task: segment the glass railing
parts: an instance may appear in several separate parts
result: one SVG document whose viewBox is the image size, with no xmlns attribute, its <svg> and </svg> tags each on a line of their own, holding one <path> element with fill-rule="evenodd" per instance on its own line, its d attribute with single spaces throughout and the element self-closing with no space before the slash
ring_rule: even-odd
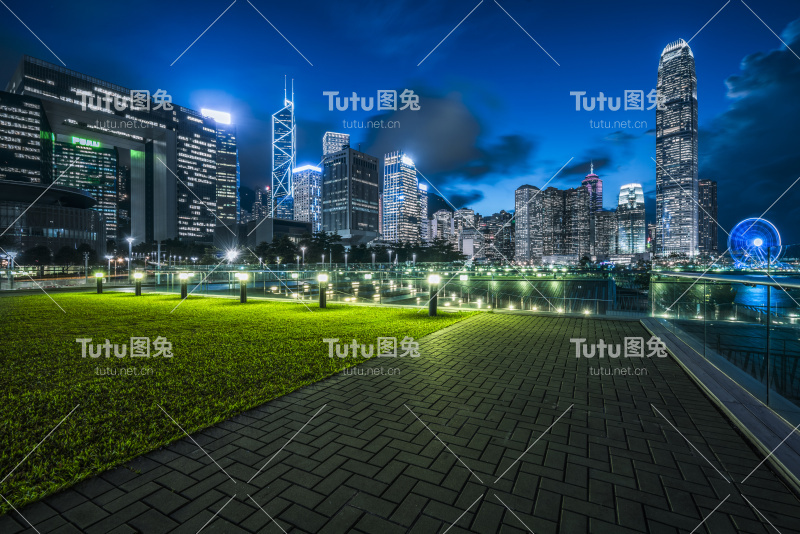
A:
<svg viewBox="0 0 800 534">
<path fill-rule="evenodd" d="M 677 334 L 700 354 L 762 402 L 770 407 L 794 425 L 800 423 L 800 287 L 800 273 L 791 261 L 800 254 L 800 246 L 787 246 L 777 262 L 770 262 L 768 271 L 766 265 L 751 264 L 749 269 L 684 272 L 673 270 L 653 273 L 650 287 L 651 313 L 673 332 Z"/>
</svg>

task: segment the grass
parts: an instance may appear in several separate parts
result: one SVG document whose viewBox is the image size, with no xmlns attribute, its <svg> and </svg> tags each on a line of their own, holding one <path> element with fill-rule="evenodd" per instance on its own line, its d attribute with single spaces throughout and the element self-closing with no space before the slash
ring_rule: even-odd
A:
<svg viewBox="0 0 800 534">
<path fill-rule="evenodd" d="M 328 344 L 322 338 L 356 339 L 363 344 L 377 344 L 376 337 L 419 338 L 468 317 L 471 313 L 448 313 L 432 319 L 417 310 L 333 305 L 324 310 L 295 303 L 252 301 L 245 305 L 229 299 L 190 298 L 170 314 L 179 300 L 174 296 L 152 295 L 66 293 L 55 296 L 65 314 L 45 295 L 0 297 L 0 357 L 2 392 L 0 407 L 0 477 L 5 477 L 78 403 L 80 407 L 0 485 L 0 493 L 17 508 L 185 436 L 158 407 L 158 403 L 190 434 L 364 361 L 360 359 L 328 357 Z M 92 338 L 93 344 L 106 342 L 129 345 L 129 337 L 165 338 L 172 343 L 174 358 L 82 358 L 79 338 Z M 151 374 L 136 376 L 101 376 L 95 368 L 150 368 Z M 0 505 L 0 514 L 10 509 L 4 500 Z"/>
</svg>

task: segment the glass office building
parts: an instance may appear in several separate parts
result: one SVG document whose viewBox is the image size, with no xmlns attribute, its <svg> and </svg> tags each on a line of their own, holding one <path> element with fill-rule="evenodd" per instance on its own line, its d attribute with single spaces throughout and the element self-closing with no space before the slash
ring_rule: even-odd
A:
<svg viewBox="0 0 800 534">
<path fill-rule="evenodd" d="M 419 187 L 414 162 L 401 151 L 395 151 L 385 155 L 383 171 L 382 216 L 382 239 L 387 242 L 393 242 L 416 243 L 420 241 L 420 212 Z"/>
<path fill-rule="evenodd" d="M 618 234 L 617 241 L 617 253 L 622 254 L 636 254 L 646 252 L 646 231 L 644 197 L 641 184 L 633 183 L 621 186 L 619 195 L 617 211 Z"/>
<path fill-rule="evenodd" d="M 322 230 L 322 168 L 310 165 L 306 165 L 293 169 L 294 195 L 294 220 L 312 223 L 312 232 L 317 233 Z"/>
<path fill-rule="evenodd" d="M 344 245 L 352 246 L 369 242 L 377 238 L 379 230 L 379 177 L 378 158 L 350 148 L 330 155 L 324 159 L 322 193 L 323 231 L 337 233 L 342 236 Z"/>
<path fill-rule="evenodd" d="M 664 256 L 674 253 L 692 256 L 698 254 L 698 200 L 699 194 L 698 171 L 698 117 L 697 84 L 693 54 L 688 44 L 681 39 L 666 46 L 662 53 L 658 69 L 657 91 L 661 102 L 656 110 L 656 207 L 657 243 L 655 253 Z"/>
</svg>

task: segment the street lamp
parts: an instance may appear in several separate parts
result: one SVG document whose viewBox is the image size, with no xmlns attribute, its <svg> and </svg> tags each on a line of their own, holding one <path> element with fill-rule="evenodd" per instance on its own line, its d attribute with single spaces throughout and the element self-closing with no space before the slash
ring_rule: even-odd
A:
<svg viewBox="0 0 800 534">
<path fill-rule="evenodd" d="M 300 268 L 300 256 L 298 255 L 296 255 L 297 267 L 298 272 Z"/>
<path fill-rule="evenodd" d="M 128 266 L 128 271 L 130 277 L 131 268 L 132 248 L 132 244 L 135 238 L 129 237 L 125 239 L 127 240 L 129 245 Z"/>
<path fill-rule="evenodd" d="M 412 254 L 412 265 L 415 266 L 416 258 L 416 254 L 414 254 L 416 253 Z"/>
<path fill-rule="evenodd" d="M 144 274 L 140 272 L 137 272 L 133 274 L 133 276 L 135 284 L 135 296 L 141 296 L 141 288 L 142 280 L 144 276 Z"/>
<path fill-rule="evenodd" d="M 345 270 L 347 270 L 348 266 L 348 253 L 344 253 L 345 265 Z"/>
<path fill-rule="evenodd" d="M 247 287 L 248 273 L 236 273 L 236 277 L 239 281 L 240 285 L 240 303 L 247 303 Z"/>
<path fill-rule="evenodd" d="M 106 255 L 105 257 L 108 261 L 108 271 L 110 275 L 111 269 L 111 262 L 113 258 L 113 256 L 111 255 Z"/>
<path fill-rule="evenodd" d="M 181 287 L 181 299 L 186 299 L 188 296 L 188 280 L 191 276 L 191 273 L 180 273 L 178 277 L 180 281 Z"/>
<path fill-rule="evenodd" d="M 329 279 L 328 274 L 324 273 L 320 273 L 317 278 L 319 285 L 319 293 L 320 291 L 319 300 L 319 308 L 326 308 L 326 299 L 327 283 Z"/>
<path fill-rule="evenodd" d="M 324 269 L 325 264 L 324 260 L 325 256 L 325 254 L 320 255 L 322 256 L 322 266 Z"/>
<path fill-rule="evenodd" d="M 394 252 L 390 249 L 388 251 L 389 259 L 389 263 L 391 266 L 391 260 L 392 252 Z"/>
<path fill-rule="evenodd" d="M 302 260 L 304 266 L 305 264 L 305 253 L 306 247 L 304 246 L 305 247 L 301 247 L 302 256 Z"/>
<path fill-rule="evenodd" d="M 235 250 L 228 250 L 226 253 L 226 257 L 228 261 L 229 265 L 238 255 L 238 252 Z"/>
<path fill-rule="evenodd" d="M 429 316 L 436 316 L 437 312 L 438 296 L 437 298 L 438 290 L 438 286 L 441 280 L 440 276 L 436 274 L 432 274 L 428 276 L 429 288 Z"/>
<path fill-rule="evenodd" d="M 102 295 L 103 291 L 103 276 L 104 276 L 102 272 L 96 272 L 95 275 L 97 282 L 97 293 Z"/>
<path fill-rule="evenodd" d="M 372 264 L 373 268 L 375 267 L 375 263 L 376 255 L 373 251 L 372 256 Z"/>
<path fill-rule="evenodd" d="M 281 257 L 276 257 L 277 265 L 279 271 L 280 269 L 281 261 Z"/>
</svg>

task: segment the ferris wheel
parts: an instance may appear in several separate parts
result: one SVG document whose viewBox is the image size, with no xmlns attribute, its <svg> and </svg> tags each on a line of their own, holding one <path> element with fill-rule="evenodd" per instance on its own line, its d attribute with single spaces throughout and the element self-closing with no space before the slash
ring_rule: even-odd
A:
<svg viewBox="0 0 800 534">
<path fill-rule="evenodd" d="M 770 222 L 761 218 L 750 218 L 742 221 L 736 225 L 729 235 L 728 244 L 731 255 L 737 268 L 760 268 L 776 263 L 782 252 L 781 239 L 777 228 Z"/>
</svg>

